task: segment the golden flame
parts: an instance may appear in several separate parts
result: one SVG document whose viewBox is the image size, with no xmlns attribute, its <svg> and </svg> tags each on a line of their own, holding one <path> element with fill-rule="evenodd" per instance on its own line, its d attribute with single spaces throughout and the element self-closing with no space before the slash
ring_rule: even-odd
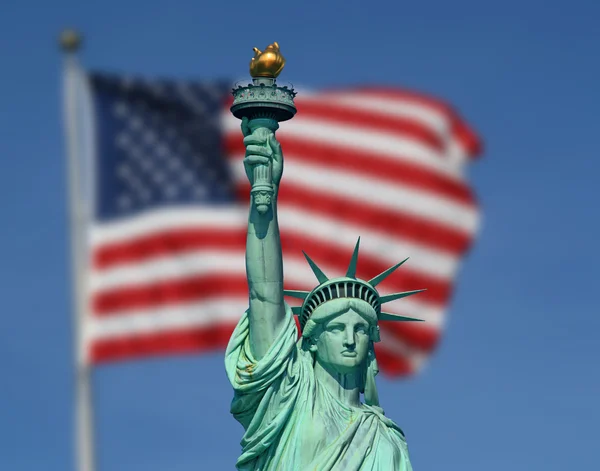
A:
<svg viewBox="0 0 600 471">
<path fill-rule="evenodd" d="M 255 55 L 251 60 L 250 65 L 250 73 L 253 78 L 260 77 L 276 78 L 282 70 L 285 64 L 285 60 L 280 51 L 278 43 L 276 41 L 261 52 L 257 47 L 253 48 Z"/>
</svg>

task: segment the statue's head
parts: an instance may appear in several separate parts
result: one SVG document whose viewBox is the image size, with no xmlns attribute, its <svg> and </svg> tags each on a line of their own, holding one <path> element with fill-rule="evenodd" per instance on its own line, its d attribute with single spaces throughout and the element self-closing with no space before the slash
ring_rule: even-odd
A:
<svg viewBox="0 0 600 471">
<path fill-rule="evenodd" d="M 342 298 L 332 300 L 317 307 L 304 327 L 302 334 L 306 347 L 314 356 L 315 360 L 328 370 L 332 370 L 340 374 L 345 374 L 365 370 L 369 353 L 372 349 L 373 342 L 378 340 L 377 329 L 377 315 L 372 306 L 360 299 L 346 299 Z"/>
<path fill-rule="evenodd" d="M 304 254 L 320 284 L 310 292 L 306 291 L 283 290 L 286 295 L 304 299 L 303 306 L 292 307 L 292 312 L 298 315 L 303 337 L 303 348 L 311 352 L 318 363 L 341 374 L 345 374 L 355 371 L 365 372 L 365 399 L 367 399 L 367 389 L 371 389 L 372 405 L 377 405 L 374 377 L 378 372 L 372 343 L 380 341 L 378 320 L 403 321 L 416 321 L 420 320 L 381 311 L 381 304 L 422 291 L 418 290 L 380 296 L 375 287 L 401 265 L 405 260 L 395 265 L 368 281 L 355 278 L 360 239 L 359 237 L 345 277 L 329 279 L 308 256 Z"/>
</svg>

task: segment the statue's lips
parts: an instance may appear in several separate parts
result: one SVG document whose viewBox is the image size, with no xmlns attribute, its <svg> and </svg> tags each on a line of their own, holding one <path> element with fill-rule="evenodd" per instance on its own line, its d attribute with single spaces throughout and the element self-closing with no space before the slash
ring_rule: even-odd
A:
<svg viewBox="0 0 600 471">
<path fill-rule="evenodd" d="M 346 352 L 342 352 L 342 356 L 349 357 L 355 357 L 357 356 L 357 352 L 353 351 L 344 351 Z"/>
</svg>

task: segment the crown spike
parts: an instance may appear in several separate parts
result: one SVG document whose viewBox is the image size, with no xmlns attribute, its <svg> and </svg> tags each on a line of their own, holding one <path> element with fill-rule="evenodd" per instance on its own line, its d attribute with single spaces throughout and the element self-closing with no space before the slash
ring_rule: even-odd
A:
<svg viewBox="0 0 600 471">
<path fill-rule="evenodd" d="M 328 278 L 321 270 L 309 257 L 303 250 L 302 252 L 307 260 L 313 272 L 317 278 L 320 284 L 328 281 Z"/>
<path fill-rule="evenodd" d="M 346 277 L 355 278 L 356 278 L 356 273 L 358 254 L 359 250 L 360 238 L 359 236 L 349 265 L 346 273 Z"/>
<path fill-rule="evenodd" d="M 394 271 L 400 266 L 408 260 L 408 256 L 407 258 L 395 265 L 389 268 L 380 274 L 368 281 L 373 286 L 377 285 L 386 278 Z"/>
<path fill-rule="evenodd" d="M 294 290 L 284 290 L 284 295 L 290 296 L 295 298 L 304 299 L 307 297 L 310 292 L 306 291 Z"/>
<path fill-rule="evenodd" d="M 409 321 L 424 322 L 424 320 L 420 319 L 403 316 L 398 315 L 393 313 L 383 312 L 381 312 L 379 316 L 379 320 L 388 321 Z"/>
<path fill-rule="evenodd" d="M 379 297 L 380 298 L 380 303 L 383 304 L 391 301 L 397 299 L 403 298 L 420 292 L 425 291 L 425 289 L 422 289 L 418 290 L 411 291 L 396 293 Z"/>
</svg>

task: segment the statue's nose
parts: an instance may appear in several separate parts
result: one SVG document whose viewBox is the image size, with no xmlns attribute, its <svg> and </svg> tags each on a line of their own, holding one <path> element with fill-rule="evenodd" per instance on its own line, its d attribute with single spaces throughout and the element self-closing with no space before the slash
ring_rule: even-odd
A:
<svg viewBox="0 0 600 471">
<path fill-rule="evenodd" d="M 346 329 L 344 342 L 345 346 L 352 348 L 354 347 L 355 343 L 354 332 L 350 329 Z"/>
</svg>

